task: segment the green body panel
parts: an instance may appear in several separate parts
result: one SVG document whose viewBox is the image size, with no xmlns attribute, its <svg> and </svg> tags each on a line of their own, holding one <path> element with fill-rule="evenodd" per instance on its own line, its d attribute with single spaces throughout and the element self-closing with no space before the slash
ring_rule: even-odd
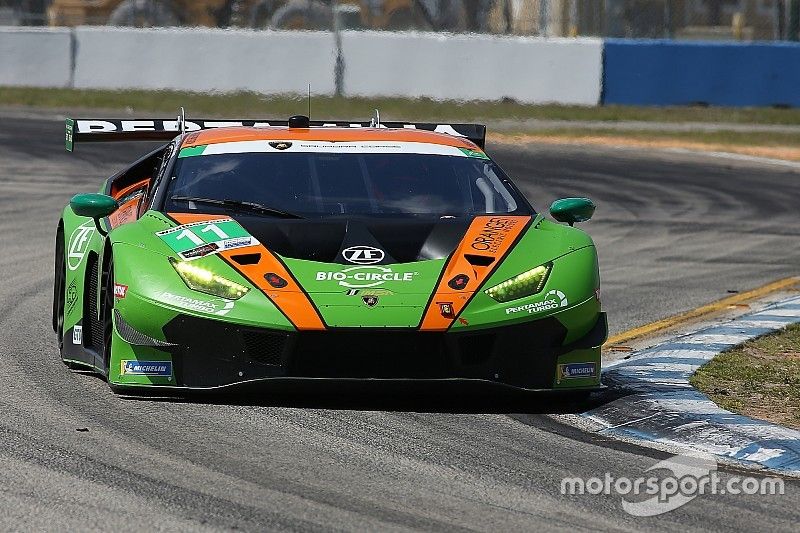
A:
<svg viewBox="0 0 800 533">
<path fill-rule="evenodd" d="M 333 327 L 414 327 L 418 326 L 445 264 L 445 260 L 436 260 L 390 265 L 347 265 L 323 263 L 283 258 L 285 263 L 300 284 L 307 292 L 328 326 Z M 374 308 L 363 304 L 362 297 L 376 294 L 380 301 Z"/>
<path fill-rule="evenodd" d="M 71 329 L 81 320 L 85 304 L 85 286 L 87 265 L 92 255 L 99 256 L 102 250 L 103 242 L 103 237 L 97 230 L 94 221 L 90 218 L 77 216 L 68 205 L 62 213 L 64 236 L 66 271 L 65 285 L 66 289 L 64 319 L 64 331 Z"/>
<path fill-rule="evenodd" d="M 567 345 L 585 336 L 597 322 L 601 310 L 597 292 L 599 281 L 596 251 L 590 237 L 580 230 L 538 218 L 468 303 L 450 329 L 455 331 L 476 330 L 520 323 L 553 316 L 567 328 Z M 169 257 L 176 258 L 183 245 L 155 234 L 177 225 L 163 214 L 150 211 L 136 221 L 114 229 L 107 236 L 113 248 L 115 282 L 125 287 L 124 296 L 115 299 L 116 308 L 127 323 L 137 331 L 154 339 L 164 340 L 163 326 L 180 314 L 256 327 L 293 331 L 293 325 L 259 289 L 215 254 L 197 258 L 191 263 L 249 288 L 249 292 L 237 300 L 226 300 L 189 289 L 170 264 Z M 329 328 L 418 328 L 447 261 L 443 259 L 378 266 L 332 264 L 281 257 L 284 263 L 306 292 Z M 75 215 L 68 206 L 62 214 L 68 263 L 66 285 L 70 295 L 65 306 L 64 332 L 71 330 L 83 318 L 87 258 L 94 257 L 102 264 L 106 238 L 95 227 L 93 220 Z M 114 385 L 175 385 L 172 377 L 121 374 L 122 361 L 170 361 L 170 353 L 155 348 L 129 345 L 120 337 L 115 325 L 108 379 Z M 497 302 L 484 293 L 485 289 L 549 261 L 553 265 L 544 287 L 538 294 L 504 303 Z M 600 363 L 600 348 L 579 349 L 559 356 L 558 363 Z M 552 383 L 554 388 L 584 388 L 598 385 L 599 377 L 562 378 L 557 371 Z M 364 296 L 378 296 L 378 303 L 372 307 L 365 304 Z"/>
</svg>

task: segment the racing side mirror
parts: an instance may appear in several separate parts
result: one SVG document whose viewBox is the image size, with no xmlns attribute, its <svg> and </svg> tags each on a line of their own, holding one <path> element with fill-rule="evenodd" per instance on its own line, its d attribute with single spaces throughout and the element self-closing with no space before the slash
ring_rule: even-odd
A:
<svg viewBox="0 0 800 533">
<path fill-rule="evenodd" d="M 550 207 L 550 213 L 553 218 L 560 222 L 566 222 L 572 227 L 575 223 L 588 221 L 592 216 L 596 208 L 595 204 L 588 198 L 563 198 L 553 202 Z"/>
<path fill-rule="evenodd" d="M 79 194 L 74 196 L 70 201 L 70 207 L 77 215 L 92 218 L 98 223 L 100 219 L 104 218 L 108 216 L 118 209 L 119 205 L 115 199 L 107 195 L 95 193 L 89 194 Z"/>
</svg>

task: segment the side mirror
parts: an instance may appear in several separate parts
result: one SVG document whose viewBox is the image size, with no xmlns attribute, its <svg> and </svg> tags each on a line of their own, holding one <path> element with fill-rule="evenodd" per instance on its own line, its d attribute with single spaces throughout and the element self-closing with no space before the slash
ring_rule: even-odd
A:
<svg viewBox="0 0 800 533">
<path fill-rule="evenodd" d="M 566 222 L 571 226 L 575 223 L 588 221 L 592 216 L 596 207 L 594 203 L 588 198 L 563 198 L 553 202 L 550 207 L 550 213 L 553 218 L 560 222 Z"/>
<path fill-rule="evenodd" d="M 79 194 L 74 196 L 70 201 L 70 207 L 78 216 L 90 217 L 97 221 L 100 219 L 108 216 L 118 209 L 119 205 L 115 199 L 106 195 L 94 193 L 90 194 Z"/>
</svg>

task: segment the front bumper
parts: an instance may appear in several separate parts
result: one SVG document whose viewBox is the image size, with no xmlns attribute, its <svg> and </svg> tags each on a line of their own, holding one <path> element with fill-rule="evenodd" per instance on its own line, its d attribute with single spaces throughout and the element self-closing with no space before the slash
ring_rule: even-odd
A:
<svg viewBox="0 0 800 533">
<path fill-rule="evenodd" d="M 608 334 L 605 314 L 601 312 L 594 327 L 583 338 L 567 345 L 562 344 L 567 335 L 567 329 L 553 316 L 518 324 L 466 332 L 430 332 L 370 328 L 288 332 L 243 326 L 181 314 L 172 319 L 163 329 L 167 343 L 157 349 L 170 355 L 173 376 L 168 382 L 150 383 L 188 389 L 210 389 L 264 380 L 289 381 L 293 379 L 427 381 L 456 380 L 483 381 L 527 390 L 590 389 L 599 387 L 600 347 Z M 596 363 L 596 376 L 564 380 L 560 378 L 559 365 L 566 363 Z M 130 383 L 121 380 L 113 385 L 147 385 L 141 382 Z"/>
</svg>

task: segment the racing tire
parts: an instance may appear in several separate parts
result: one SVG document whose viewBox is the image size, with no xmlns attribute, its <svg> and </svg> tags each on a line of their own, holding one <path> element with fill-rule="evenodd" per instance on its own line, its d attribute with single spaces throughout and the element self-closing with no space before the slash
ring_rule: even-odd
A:
<svg viewBox="0 0 800 533">
<path fill-rule="evenodd" d="M 270 23 L 270 27 L 274 29 L 301 30 L 332 30 L 334 18 L 333 11 L 330 6 L 327 6 L 316 0 L 292 0 L 280 8 L 274 14 Z"/>
<path fill-rule="evenodd" d="M 172 27 L 180 25 L 180 20 L 171 8 L 168 2 L 159 2 L 151 0 L 124 0 L 120 5 L 116 7 L 109 17 L 107 25 L 114 26 L 153 27 Z"/>
<path fill-rule="evenodd" d="M 55 250 L 54 273 L 54 284 L 53 303 L 52 322 L 53 328 L 57 335 L 60 351 L 63 346 L 63 332 L 66 290 L 65 286 L 66 272 L 65 251 L 63 230 L 60 226 L 56 235 Z"/>
</svg>

